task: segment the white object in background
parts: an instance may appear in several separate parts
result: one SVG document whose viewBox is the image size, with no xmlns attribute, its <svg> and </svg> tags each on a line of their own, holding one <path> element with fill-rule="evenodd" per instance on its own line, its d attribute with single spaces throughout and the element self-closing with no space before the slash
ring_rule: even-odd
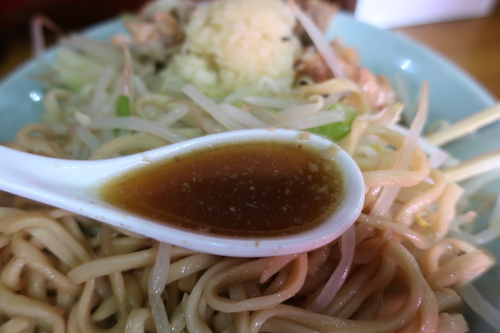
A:
<svg viewBox="0 0 500 333">
<path fill-rule="evenodd" d="M 440 22 L 461 19 L 485 16 L 489 14 L 494 7 L 496 0 L 358 0 L 356 4 L 355 15 L 356 19 L 381 28 L 392 28 Z"/>
</svg>

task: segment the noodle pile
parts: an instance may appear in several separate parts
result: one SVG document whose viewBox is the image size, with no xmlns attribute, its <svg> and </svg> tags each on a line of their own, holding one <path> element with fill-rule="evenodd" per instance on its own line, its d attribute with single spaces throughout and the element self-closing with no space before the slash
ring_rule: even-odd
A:
<svg viewBox="0 0 500 333">
<path fill-rule="evenodd" d="M 61 158 L 100 159 L 147 150 L 196 136 L 237 129 L 276 127 L 318 131 L 332 123 L 350 127 L 338 142 L 356 161 L 363 173 L 366 187 L 365 206 L 356 223 L 336 241 L 309 252 L 271 258 L 231 258 L 196 252 L 119 230 L 78 215 L 7 194 L 1 200 L 8 203 L 0 209 L 0 332 L 301 332 L 467 332 L 467 325 L 462 314 L 461 288 L 493 266 L 492 256 L 464 240 L 447 237 L 450 226 L 463 216 L 457 215 L 455 207 L 463 191 L 457 184 L 446 181 L 433 155 L 429 156 L 417 143 L 427 116 L 427 86 L 423 84 L 419 111 L 405 135 L 393 130 L 403 106 L 396 102 L 386 80 L 376 77 L 358 65 L 352 50 L 333 44 L 341 74 L 323 81 L 273 90 L 277 85 L 270 78 L 259 82 L 262 90 L 244 89 L 222 99 L 213 99 L 191 85 L 185 85 L 180 93 L 160 91 L 149 63 L 140 59 L 159 41 L 153 39 L 137 48 L 118 37 L 118 46 L 97 43 L 77 36 L 64 42 L 65 52 L 72 52 L 101 68 L 97 73 L 86 72 L 90 79 L 76 87 L 54 86 L 46 94 L 47 123 L 29 125 L 21 130 L 11 148 Z M 295 14 L 307 30 L 301 11 L 293 6 Z M 120 64 L 103 60 L 119 54 Z M 348 126 L 344 123 L 352 111 L 357 115 Z M 143 13 L 157 9 L 151 5 Z M 115 114 L 118 109 L 131 114 Z M 121 108 L 115 101 L 122 98 Z"/>
</svg>

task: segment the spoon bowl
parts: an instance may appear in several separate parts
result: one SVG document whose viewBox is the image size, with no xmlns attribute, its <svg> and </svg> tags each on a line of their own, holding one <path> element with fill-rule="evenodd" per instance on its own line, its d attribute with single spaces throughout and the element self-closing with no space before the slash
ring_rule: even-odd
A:
<svg viewBox="0 0 500 333">
<path fill-rule="evenodd" d="M 122 229 L 175 245 L 212 254 L 240 257 L 271 256 L 303 252 L 317 248 L 337 238 L 351 226 L 360 214 L 364 198 L 364 183 L 360 170 L 350 156 L 331 141 L 320 136 L 300 131 L 280 129 L 252 129 L 209 135 L 181 142 L 145 152 L 111 159 L 87 161 L 67 160 L 45 157 L 26 153 L 0 146 L 0 155 L 2 159 L 0 166 L 0 190 L 8 192 L 70 211 Z M 339 167 L 345 186 L 345 194 L 339 207 L 330 214 L 323 222 L 308 230 L 283 236 L 257 237 L 231 236 L 212 234 L 201 231 L 190 230 L 142 216 L 120 208 L 104 200 L 100 194 L 99 189 L 110 180 L 123 176 L 133 170 L 186 154 L 231 143 L 245 143 L 254 141 L 296 143 L 312 149 L 319 154 L 329 153 Z"/>
</svg>

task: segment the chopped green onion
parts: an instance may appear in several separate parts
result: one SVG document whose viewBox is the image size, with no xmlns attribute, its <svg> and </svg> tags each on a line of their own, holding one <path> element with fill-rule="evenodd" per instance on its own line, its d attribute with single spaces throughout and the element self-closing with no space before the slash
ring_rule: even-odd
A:
<svg viewBox="0 0 500 333">
<path fill-rule="evenodd" d="M 131 108 L 130 101 L 129 97 L 128 97 L 124 95 L 119 95 L 115 103 L 115 113 L 117 117 L 127 117 L 131 115 Z M 115 137 L 118 137 L 119 135 L 120 130 L 115 128 L 114 133 Z"/>
<path fill-rule="evenodd" d="M 310 132 L 321 135 L 325 136 L 335 141 L 340 141 L 350 133 L 352 124 L 356 116 L 356 112 L 349 110 L 345 110 L 345 120 L 340 122 L 336 122 L 316 127 L 308 129 Z M 333 105 L 329 110 L 335 110 L 336 106 L 337 105 Z"/>
<path fill-rule="evenodd" d="M 130 101 L 129 97 L 128 97 L 124 95 L 120 95 L 116 100 L 115 105 L 115 110 L 116 116 L 121 117 L 126 117 L 131 115 L 131 110 Z"/>
</svg>

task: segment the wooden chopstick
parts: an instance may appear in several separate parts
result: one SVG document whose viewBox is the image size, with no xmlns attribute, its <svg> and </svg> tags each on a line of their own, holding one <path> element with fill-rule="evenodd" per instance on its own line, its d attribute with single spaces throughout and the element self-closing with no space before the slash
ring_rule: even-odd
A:
<svg viewBox="0 0 500 333">
<path fill-rule="evenodd" d="M 457 139 L 465 135 L 473 132 L 483 127 L 500 119 L 500 103 L 497 103 L 492 106 L 484 110 L 474 114 L 451 125 L 437 132 L 431 134 L 426 137 L 426 140 L 430 143 L 436 146 L 440 146 Z"/>
<path fill-rule="evenodd" d="M 449 182 L 456 182 L 468 179 L 479 174 L 493 170 L 500 167 L 500 149 L 498 149 L 479 156 L 475 157 L 443 170 L 441 171 L 444 173 L 445 179 Z"/>
</svg>

